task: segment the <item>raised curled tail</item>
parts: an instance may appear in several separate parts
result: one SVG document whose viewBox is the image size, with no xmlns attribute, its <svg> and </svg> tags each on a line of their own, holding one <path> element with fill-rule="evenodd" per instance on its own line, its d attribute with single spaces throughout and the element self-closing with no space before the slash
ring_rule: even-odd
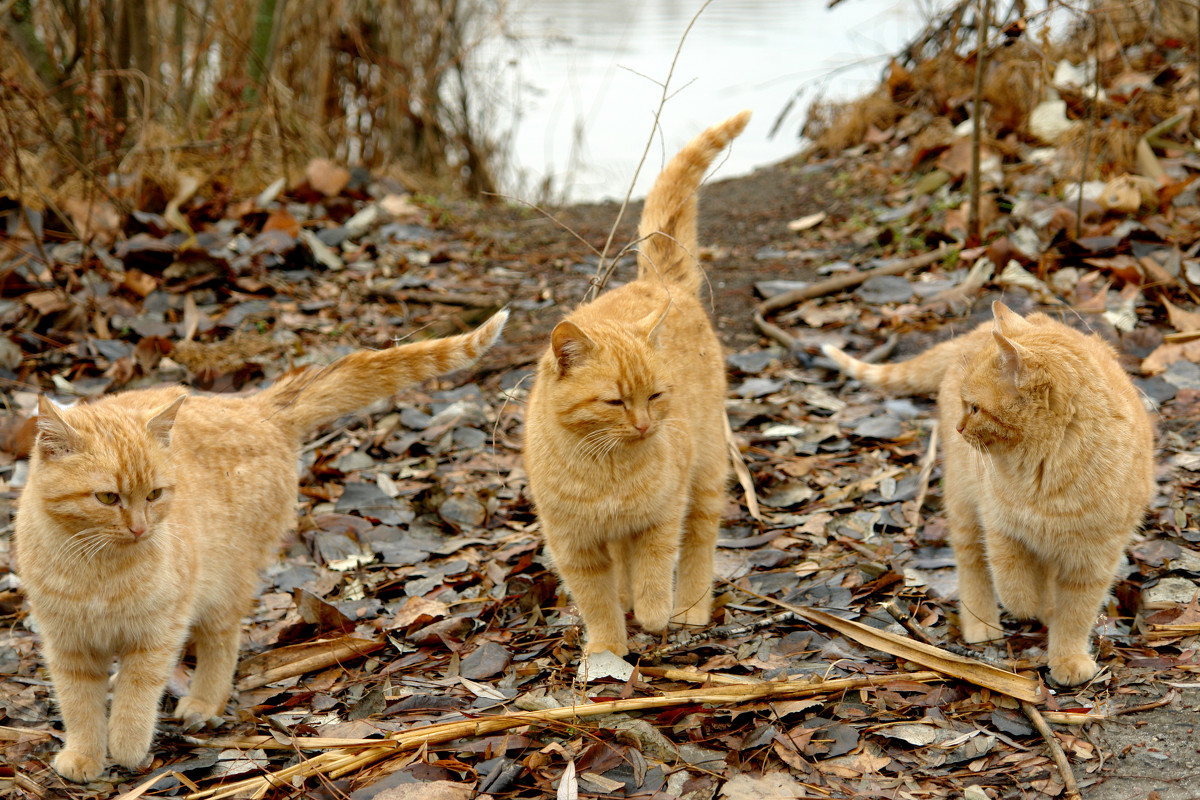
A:
<svg viewBox="0 0 1200 800">
<path fill-rule="evenodd" d="M 834 361 L 843 373 L 875 387 L 899 394 L 936 395 L 946 371 L 956 363 L 961 363 L 968 352 L 977 344 L 972 336 L 963 336 L 943 342 L 906 361 L 885 365 L 872 364 L 853 358 L 841 350 L 828 344 L 822 346 L 823 353 Z"/>
<path fill-rule="evenodd" d="M 745 110 L 698 135 L 673 157 L 658 177 L 646 198 L 638 231 L 639 241 L 638 263 L 639 279 L 664 280 L 684 287 L 693 294 L 698 294 L 702 280 L 697 260 L 698 248 L 696 228 L 697 206 L 696 193 L 706 171 L 714 159 L 745 127 L 751 115 L 751 111 Z"/>
<path fill-rule="evenodd" d="M 305 368 L 286 375 L 254 398 L 264 406 L 264 412 L 302 437 L 319 426 L 393 395 L 409 386 L 434 376 L 470 366 L 497 340 L 508 317 L 506 308 L 492 316 L 488 321 L 470 333 L 399 345 L 383 350 L 363 350 L 349 354 L 326 366 Z"/>
</svg>

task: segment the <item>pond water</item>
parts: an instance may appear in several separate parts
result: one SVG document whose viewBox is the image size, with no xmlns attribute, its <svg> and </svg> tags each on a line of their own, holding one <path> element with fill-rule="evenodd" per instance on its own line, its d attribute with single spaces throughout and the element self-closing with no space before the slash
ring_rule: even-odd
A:
<svg viewBox="0 0 1200 800">
<path fill-rule="evenodd" d="M 824 0 L 714 0 L 698 15 L 702 0 L 523 0 L 508 10 L 507 35 L 490 40 L 480 51 L 497 86 L 496 124 L 512 133 L 504 191 L 529 202 L 546 199 L 581 201 L 624 197 L 650 135 L 654 116 L 680 39 L 694 18 L 675 67 L 660 127 L 635 186 L 634 196 L 643 196 L 664 161 L 697 132 L 745 107 L 755 116 L 717 172 L 722 177 L 743 174 L 796 153 L 803 145 L 798 135 L 810 102 L 817 96 L 848 98 L 870 91 L 877 83 L 890 55 L 919 33 L 937 0 L 844 0 L 829 10 Z"/>
</svg>

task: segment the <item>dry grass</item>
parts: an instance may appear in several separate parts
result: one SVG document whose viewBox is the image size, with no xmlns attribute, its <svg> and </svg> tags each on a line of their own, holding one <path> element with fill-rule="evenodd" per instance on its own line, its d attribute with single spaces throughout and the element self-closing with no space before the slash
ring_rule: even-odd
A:
<svg viewBox="0 0 1200 800">
<path fill-rule="evenodd" d="M 175 0 L 114 0 L 111 13 L 98 18 L 95 4 L 32 3 L 28 20 L 17 18 L 17 6 L 6 4 L 0 14 L 0 45 L 9 56 L 0 61 L 0 195 L 40 210 L 61 208 L 68 192 L 105 201 L 122 210 L 160 206 L 174 194 L 180 174 L 202 175 L 207 194 L 247 196 L 281 175 L 297 181 L 309 159 L 317 155 L 422 177 L 424 187 L 493 189 L 491 158 L 496 146 L 481 132 L 492 128 L 485 97 L 475 97 L 472 52 L 503 18 L 505 0 L 348 0 L 334 5 L 326 0 L 283 1 L 256 32 L 255 11 L 269 3 L 210 0 L 202 5 Z"/>
</svg>

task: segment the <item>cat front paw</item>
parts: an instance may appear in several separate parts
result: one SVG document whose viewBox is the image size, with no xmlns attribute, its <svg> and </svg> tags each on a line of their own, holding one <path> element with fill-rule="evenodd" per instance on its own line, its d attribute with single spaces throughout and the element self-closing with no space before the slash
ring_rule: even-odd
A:
<svg viewBox="0 0 1200 800">
<path fill-rule="evenodd" d="M 606 641 L 588 641 L 583 651 L 585 656 L 590 654 L 608 651 L 619 657 L 625 656 L 629 651 L 626 642 Z"/>
<path fill-rule="evenodd" d="M 1051 678 L 1060 685 L 1067 686 L 1074 686 L 1090 680 L 1095 674 L 1097 670 L 1097 664 L 1089 655 L 1079 653 L 1050 659 L 1050 666 Z"/>
<path fill-rule="evenodd" d="M 222 722 L 220 714 L 223 709 L 218 707 L 214 703 L 188 695 L 181 699 L 177 705 L 173 717 L 182 720 L 185 729 L 189 731 L 195 731 L 205 727 L 212 728 L 218 727 Z"/>
<path fill-rule="evenodd" d="M 109 754 L 113 761 L 126 768 L 137 771 L 143 770 L 151 764 L 150 743 L 145 735 L 139 735 L 110 731 L 108 743 Z"/>
<path fill-rule="evenodd" d="M 711 610 L 707 607 L 698 604 L 684 609 L 677 609 L 671 620 L 673 624 L 697 627 L 701 627 L 707 625 L 711 620 Z"/>
<path fill-rule="evenodd" d="M 98 757 L 73 750 L 63 750 L 53 759 L 53 767 L 63 778 L 76 783 L 87 783 L 100 777 L 103 772 L 103 755 Z"/>
</svg>

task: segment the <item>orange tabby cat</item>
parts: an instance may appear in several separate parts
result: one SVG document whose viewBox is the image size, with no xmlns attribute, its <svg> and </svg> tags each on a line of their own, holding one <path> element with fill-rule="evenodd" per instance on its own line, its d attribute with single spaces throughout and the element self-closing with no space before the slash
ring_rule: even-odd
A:
<svg viewBox="0 0 1200 800">
<path fill-rule="evenodd" d="M 908 361 L 888 366 L 868 365 L 826 345 L 825 352 L 847 373 L 874 386 L 900 392 L 937 393 L 941 442 L 944 446 L 945 505 L 959 573 L 960 627 L 965 642 L 980 642 L 1002 636 L 996 597 L 1015 616 L 1042 620 L 1048 627 L 1050 676 L 1060 684 L 1073 685 L 1089 680 L 1098 668 L 1088 652 L 1092 626 L 1110 588 L 1124 548 L 1140 521 L 1153 492 L 1153 428 L 1139 395 L 1108 344 L 1095 335 L 1086 336 L 1038 312 L 1024 319 L 999 302 L 992 303 L 994 322 L 937 346 Z"/>
<path fill-rule="evenodd" d="M 196 648 L 196 667 L 189 694 L 179 701 L 174 714 L 196 728 L 223 713 L 237 659 L 242 618 L 252 607 L 259 571 L 273 559 L 280 538 L 294 522 L 299 444 L 313 429 L 429 377 L 471 364 L 499 335 L 508 312 L 499 313 L 473 333 L 345 356 L 327 367 L 295 371 L 259 393 L 247 396 L 197 396 L 178 386 L 126 392 L 61 411 L 43 396 L 39 401 L 38 436 L 15 522 L 22 583 L 37 621 L 45 655 L 66 728 L 66 743 L 53 764 L 69 780 L 85 782 L 101 775 L 106 751 L 122 766 L 137 767 L 146 760 L 155 729 L 159 699 L 190 632 Z M 109 669 L 114 656 L 120 662 L 107 727 L 105 711 Z"/>
<path fill-rule="evenodd" d="M 702 276 L 696 258 L 696 191 L 709 163 L 745 127 L 750 112 L 743 112 L 697 136 L 670 161 L 647 196 L 641 221 L 638 279 L 574 311 L 554 328 L 549 349 L 541 360 L 527 407 L 524 452 L 530 490 L 552 560 L 579 608 L 587 633 L 586 652 L 627 653 L 624 610 L 632 606 L 635 618 L 647 631 L 660 631 L 670 622 L 705 625 L 711 617 L 713 558 L 728 469 L 724 430 L 725 375 L 722 350 L 699 298 Z"/>
</svg>

